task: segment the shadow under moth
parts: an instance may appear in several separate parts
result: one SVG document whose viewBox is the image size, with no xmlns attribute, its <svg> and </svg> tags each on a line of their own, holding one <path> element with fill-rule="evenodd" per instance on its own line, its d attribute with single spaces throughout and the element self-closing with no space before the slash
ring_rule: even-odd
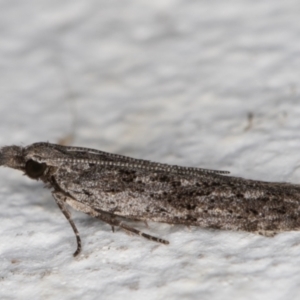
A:
<svg viewBox="0 0 300 300">
<path fill-rule="evenodd" d="M 290 230 L 300 230 L 300 185 L 250 180 L 226 175 L 230 172 L 163 164 L 147 161 L 87 148 L 64 146 L 47 143 L 35 143 L 26 147 L 12 146 L 7 146 L 0 149 L 0 165 L 23 171 L 29 177 L 36 180 L 42 180 L 51 191 L 58 206 L 69 222 L 76 236 L 77 246 L 74 256 L 78 255 L 81 250 L 81 240 L 77 229 L 71 217 L 68 206 L 98 219 L 110 225 L 114 232 L 114 227 L 118 227 L 124 230 L 141 236 L 153 241 L 168 244 L 166 240 L 149 235 L 126 224 L 126 220 L 151 221 L 228 230 L 241 230 L 261 234 L 267 236 L 273 236 L 277 233 Z"/>
</svg>

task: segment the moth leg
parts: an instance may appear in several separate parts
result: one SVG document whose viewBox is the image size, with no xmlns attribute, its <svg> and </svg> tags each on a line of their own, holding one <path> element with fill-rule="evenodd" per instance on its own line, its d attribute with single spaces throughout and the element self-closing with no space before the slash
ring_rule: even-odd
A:
<svg viewBox="0 0 300 300">
<path fill-rule="evenodd" d="M 52 193 L 52 194 L 58 206 L 68 221 L 72 228 L 75 234 L 77 243 L 77 248 L 73 255 L 75 258 L 80 252 L 82 247 L 81 243 L 81 239 L 79 233 L 79 232 L 76 227 L 75 224 L 72 219 L 71 214 L 67 208 L 65 204 L 65 198 L 67 198 L 63 195 L 58 193 Z"/>
<path fill-rule="evenodd" d="M 61 197 L 58 202 L 62 202 L 64 208 L 64 202 L 65 202 L 72 207 L 77 210 L 83 212 L 108 224 L 113 227 L 120 227 L 126 231 L 131 232 L 138 235 L 148 239 L 152 241 L 158 242 L 164 244 L 168 244 L 170 243 L 166 240 L 156 237 L 150 235 L 142 232 L 136 229 L 125 224 L 121 221 L 115 218 L 119 217 L 110 212 L 103 211 L 99 209 L 95 209 L 68 196 L 63 195 L 60 194 Z M 63 210 L 62 210 L 66 217 L 69 221 L 76 235 L 78 247 L 74 255 L 75 256 L 80 252 L 81 248 L 81 244 L 79 234 L 70 216 L 68 211 L 67 216 Z M 59 195 L 56 192 L 55 195 Z"/>
<path fill-rule="evenodd" d="M 160 243 L 165 244 L 169 244 L 169 241 L 153 236 L 150 235 L 136 229 L 120 222 L 120 224 L 118 226 L 126 231 L 128 231 L 141 236 L 149 240 Z"/>
<path fill-rule="evenodd" d="M 169 241 L 153 236 L 152 236 L 134 228 L 123 223 L 122 221 L 115 219 L 114 215 L 112 215 L 112 216 L 108 213 L 110 216 L 108 217 L 103 213 L 96 211 L 99 213 L 95 216 L 104 222 L 107 223 L 113 227 L 116 226 L 125 230 L 126 231 L 131 232 L 138 235 L 143 237 L 149 240 L 157 242 L 164 244 L 169 244 Z"/>
<path fill-rule="evenodd" d="M 116 208 L 114 209 L 111 211 L 110 210 L 110 215 L 114 215 L 112 214 L 118 209 Z M 115 228 L 114 225 L 111 225 L 112 232 L 114 233 L 115 232 Z"/>
</svg>

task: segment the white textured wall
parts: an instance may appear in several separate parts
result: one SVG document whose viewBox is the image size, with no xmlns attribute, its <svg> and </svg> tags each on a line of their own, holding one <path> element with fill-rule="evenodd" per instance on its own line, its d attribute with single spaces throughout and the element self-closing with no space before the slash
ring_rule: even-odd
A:
<svg viewBox="0 0 300 300">
<path fill-rule="evenodd" d="M 300 27 L 299 22 L 300 2 L 296 0 L 255 1 L 251 0 L 174 1 L 108 0 L 63 1 L 59 0 L 28 1 L 20 0 L 5 1 L 0 2 L 0 145 L 20 144 L 25 145 L 38 141 L 56 142 L 69 133 L 75 120 L 75 144 L 168 163 L 230 170 L 234 175 L 265 180 L 299 182 L 300 116 L 299 82 L 300 74 Z M 79 213 L 73 213 L 83 241 L 83 252 L 79 258 L 74 259 L 75 239 L 71 229 L 51 197 L 49 190 L 43 189 L 41 183 L 31 181 L 16 171 L 0 168 L 0 299 L 231 299 L 300 299 L 300 233 L 293 232 L 281 234 L 273 238 L 266 238 L 247 233 L 214 231 L 151 223 L 148 229 L 141 223 L 137 227 L 169 240 L 171 245 L 164 246 L 118 231 L 113 234 L 108 226 Z"/>
</svg>

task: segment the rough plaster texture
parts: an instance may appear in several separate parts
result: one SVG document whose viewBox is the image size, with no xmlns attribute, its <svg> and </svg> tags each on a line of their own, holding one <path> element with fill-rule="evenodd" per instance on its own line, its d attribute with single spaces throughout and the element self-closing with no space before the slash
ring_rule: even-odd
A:
<svg viewBox="0 0 300 300">
<path fill-rule="evenodd" d="M 300 29 L 299 22 L 300 2 L 296 0 L 279 1 L 231 0 L 227 1 L 157 0 L 152 1 L 130 0 L 80 0 L 4 1 L 0 2 L 0 145 L 25 145 L 38 141 L 56 142 L 75 129 L 75 144 L 162 162 L 210 168 L 230 170 L 233 175 L 271 181 L 287 181 L 299 183 L 300 115 L 299 83 L 300 73 Z M 74 259 L 75 239 L 71 229 L 48 192 L 41 183 L 32 181 L 12 170 L 0 168 L 0 299 L 7 299 L 250 299 L 300 299 L 300 232 L 284 233 L 270 239 L 247 233 L 226 232 L 151 223 L 148 229 L 142 223 L 135 226 L 170 240 L 171 245 L 164 246 L 118 231 L 113 234 L 108 226 L 79 213 L 73 214 L 83 240 L 83 252 L 79 258 Z"/>
</svg>

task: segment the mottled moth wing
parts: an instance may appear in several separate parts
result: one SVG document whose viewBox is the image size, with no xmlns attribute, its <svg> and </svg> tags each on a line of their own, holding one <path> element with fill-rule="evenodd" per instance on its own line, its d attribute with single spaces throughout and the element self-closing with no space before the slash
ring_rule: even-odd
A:
<svg viewBox="0 0 300 300">
<path fill-rule="evenodd" d="M 67 180 L 68 184 L 60 183 L 62 189 L 69 192 L 73 197 L 85 205 L 119 216 L 125 217 L 130 219 L 190 225 L 220 229 L 241 230 L 260 233 L 266 235 L 270 235 L 293 228 L 299 228 L 299 203 L 300 187 L 296 185 L 247 180 L 235 177 L 223 176 L 218 174 L 202 172 L 196 174 L 180 174 L 169 172 L 165 170 L 151 170 L 129 165 L 125 167 L 119 166 L 104 166 L 86 162 L 78 162 L 70 174 L 78 174 Z M 63 179 L 68 174 L 62 168 L 57 175 Z"/>
</svg>

